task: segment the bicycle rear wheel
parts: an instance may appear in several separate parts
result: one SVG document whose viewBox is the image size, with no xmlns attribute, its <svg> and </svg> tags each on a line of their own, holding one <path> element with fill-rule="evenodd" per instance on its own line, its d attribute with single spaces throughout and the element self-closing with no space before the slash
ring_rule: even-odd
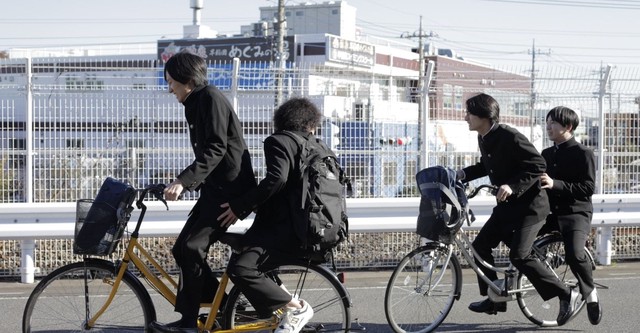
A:
<svg viewBox="0 0 640 333">
<path fill-rule="evenodd" d="M 548 235 L 537 241 L 534 245 L 534 255 L 538 256 L 546 268 L 552 270 L 556 276 L 568 286 L 572 287 L 577 286 L 578 281 L 569 266 L 565 258 L 565 251 L 563 239 L 560 235 Z M 542 327 L 549 327 L 558 326 L 557 322 L 557 318 L 559 311 L 559 302 L 556 297 L 545 302 L 534 289 L 526 292 L 518 293 L 516 296 L 519 306 L 524 315 L 533 323 Z M 533 289 L 533 287 L 525 275 L 520 273 L 518 278 L 517 287 L 519 289 L 526 288 Z M 585 248 L 589 260 L 593 269 L 596 267 L 595 262 L 589 250 Z M 580 306 L 584 306 L 584 301 Z"/>
<path fill-rule="evenodd" d="M 310 321 L 305 326 L 301 332 L 345 332 L 350 326 L 350 299 L 346 290 L 334 273 L 321 266 L 309 265 L 302 263 L 282 264 L 266 274 L 277 282 L 292 294 L 298 294 L 300 299 L 304 299 L 313 308 L 314 314 Z M 257 313 L 237 287 L 233 287 L 229 294 L 228 300 L 225 309 L 225 328 L 235 328 L 239 325 L 258 320 Z M 301 282 L 303 284 L 301 288 L 297 287 Z M 271 330 L 259 331 L 262 332 L 271 332 Z"/>
<path fill-rule="evenodd" d="M 23 316 L 23 333 L 48 332 L 79 332 L 83 331 L 100 332 L 147 332 L 148 324 L 155 319 L 155 310 L 148 293 L 139 281 L 132 274 L 125 274 L 116 294 L 109 306 L 91 329 L 87 328 L 87 318 L 95 314 L 104 304 L 112 290 L 112 285 L 115 280 L 116 267 L 111 262 L 94 259 L 87 259 L 86 261 L 73 263 L 60 268 L 48 275 L 37 285 L 27 301 Z"/>
<path fill-rule="evenodd" d="M 385 295 L 385 313 L 389 324 L 394 332 L 430 332 L 434 330 L 442 323 L 449 313 L 456 299 L 458 299 L 461 291 L 462 275 L 460 265 L 456 256 L 451 252 L 451 248 L 432 244 L 428 244 L 416 249 L 404 257 L 396 267 L 388 283 Z"/>
</svg>

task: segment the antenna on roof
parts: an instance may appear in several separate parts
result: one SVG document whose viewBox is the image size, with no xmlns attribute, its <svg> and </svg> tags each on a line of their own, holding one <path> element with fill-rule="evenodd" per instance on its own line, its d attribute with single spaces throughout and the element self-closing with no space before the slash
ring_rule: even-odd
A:
<svg viewBox="0 0 640 333">
<path fill-rule="evenodd" d="M 191 0 L 190 2 L 190 6 L 193 10 L 193 25 L 200 25 L 201 17 L 201 10 L 203 9 L 204 1 L 205 0 Z"/>
</svg>

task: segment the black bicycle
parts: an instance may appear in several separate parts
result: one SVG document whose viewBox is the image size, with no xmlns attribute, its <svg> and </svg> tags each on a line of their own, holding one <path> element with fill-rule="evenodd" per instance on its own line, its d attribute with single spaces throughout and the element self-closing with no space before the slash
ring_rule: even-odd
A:
<svg viewBox="0 0 640 333">
<path fill-rule="evenodd" d="M 462 291 L 462 271 L 457 252 L 463 256 L 468 264 L 489 286 L 489 298 L 495 302 L 516 301 L 525 316 L 535 324 L 543 327 L 558 326 L 556 319 L 559 312 L 559 302 L 544 301 L 524 274 L 520 273 L 513 265 L 503 268 L 493 266 L 481 260 L 482 265 L 502 275 L 502 279 L 491 281 L 482 272 L 474 259 L 478 257 L 466 232 L 460 232 L 461 228 L 456 232 L 453 244 L 431 242 L 417 248 L 403 258 L 395 269 L 387 285 L 385 297 L 385 313 L 389 324 L 394 332 L 430 332 L 436 329 L 447 317 L 455 301 L 459 299 Z M 572 287 L 577 285 L 577 279 L 571 271 L 565 258 L 564 242 L 559 231 L 538 237 L 532 246 L 532 254 L 567 285 Z M 495 195 L 497 188 L 492 185 L 480 185 L 467 196 L 472 199 L 481 189 L 488 189 Z M 591 266 L 594 270 L 596 265 L 590 252 L 586 249 Z M 580 310 L 584 305 L 584 301 L 580 304 Z M 469 217 L 466 225 L 470 225 Z"/>
</svg>

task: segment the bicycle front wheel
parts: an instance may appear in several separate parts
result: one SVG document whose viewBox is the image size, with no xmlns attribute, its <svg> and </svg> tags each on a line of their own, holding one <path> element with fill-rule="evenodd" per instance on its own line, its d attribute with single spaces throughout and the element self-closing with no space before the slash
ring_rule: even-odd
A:
<svg viewBox="0 0 640 333">
<path fill-rule="evenodd" d="M 550 327 L 557 326 L 557 318 L 559 311 L 559 302 L 556 298 L 546 301 L 542 299 L 524 274 L 520 273 L 518 278 L 517 289 L 529 289 L 529 291 L 523 292 L 516 294 L 517 301 L 522 312 L 532 323 L 542 327 Z M 533 255 L 539 258 L 545 267 L 554 272 L 555 275 L 569 287 L 575 287 L 579 282 L 571 270 L 565 258 L 565 249 L 563 240 L 560 235 L 549 235 L 537 241 L 534 245 Z M 585 247 L 586 254 L 591 264 L 592 269 L 595 269 L 595 262 L 589 250 Z M 580 307 L 584 305 L 583 301 Z"/>
<path fill-rule="evenodd" d="M 350 326 L 350 298 L 346 290 L 334 273 L 322 266 L 310 265 L 303 263 L 293 263 L 280 266 L 264 273 L 292 294 L 298 294 L 299 298 L 305 300 L 313 308 L 314 314 L 310 321 L 305 326 L 301 332 L 345 332 Z M 257 313 L 238 288 L 234 287 L 230 292 L 225 309 L 225 328 L 235 328 L 239 325 L 258 320 Z M 271 332 L 271 330 L 255 331 L 258 332 Z"/>
<path fill-rule="evenodd" d="M 148 293 L 141 283 L 133 275 L 125 274 L 113 299 L 107 309 L 98 319 L 92 327 L 88 327 L 87 322 L 105 303 L 112 290 L 116 274 L 116 266 L 105 260 L 88 259 L 82 262 L 77 262 L 61 267 L 45 277 L 35 288 L 28 299 L 23 316 L 23 333 L 48 332 L 147 332 L 148 324 L 155 319 L 155 311 Z"/>
<path fill-rule="evenodd" d="M 429 244 L 416 249 L 404 257 L 396 267 L 387 285 L 385 296 L 385 313 L 389 324 L 394 332 L 430 332 L 434 330 L 442 323 L 449 313 L 456 299 L 458 299 L 461 291 L 462 275 L 460 265 L 456 256 L 451 252 L 451 248 L 434 244 Z"/>
</svg>

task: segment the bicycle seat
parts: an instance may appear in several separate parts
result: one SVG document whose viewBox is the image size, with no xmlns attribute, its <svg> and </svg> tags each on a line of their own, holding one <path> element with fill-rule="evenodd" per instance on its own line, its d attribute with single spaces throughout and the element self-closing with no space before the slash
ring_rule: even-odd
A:
<svg viewBox="0 0 640 333">
<path fill-rule="evenodd" d="M 243 246 L 242 245 L 242 240 L 243 234 L 239 233 L 224 232 L 220 237 L 219 240 L 222 243 L 227 245 L 231 247 L 232 251 L 237 252 L 241 252 Z"/>
</svg>

